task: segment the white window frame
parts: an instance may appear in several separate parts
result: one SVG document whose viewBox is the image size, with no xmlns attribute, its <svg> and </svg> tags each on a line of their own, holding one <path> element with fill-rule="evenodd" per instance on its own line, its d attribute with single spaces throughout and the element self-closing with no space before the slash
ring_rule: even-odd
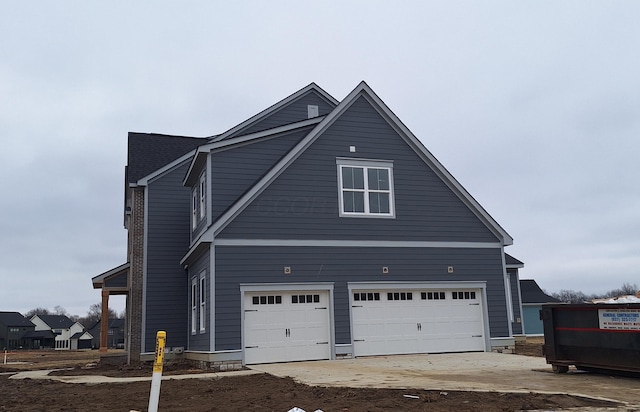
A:
<svg viewBox="0 0 640 412">
<path fill-rule="evenodd" d="M 194 277 L 191 283 L 191 334 L 194 335 L 196 334 L 198 322 L 197 321 L 197 316 L 198 312 L 197 308 L 198 290 L 198 279 Z"/>
<path fill-rule="evenodd" d="M 206 271 L 203 271 L 200 276 L 199 281 L 199 328 L 201 334 L 206 331 L 206 280 Z"/>
<path fill-rule="evenodd" d="M 192 193 L 192 228 L 194 229 L 196 228 L 198 223 L 197 214 L 197 203 L 198 201 L 197 190 L 194 189 Z"/>
<path fill-rule="evenodd" d="M 363 217 L 386 218 L 395 218 L 394 184 L 393 179 L 393 162 L 389 161 L 362 159 L 336 158 L 339 199 L 339 217 Z M 343 168 L 363 168 L 364 189 L 352 189 L 343 187 L 343 176 L 342 178 Z M 389 181 L 389 190 L 369 189 L 368 174 L 370 169 L 382 169 L 387 170 Z M 364 212 L 352 212 L 344 210 L 344 192 L 359 192 L 363 193 L 364 201 Z M 369 198 L 370 193 L 386 193 L 389 197 L 389 213 L 373 213 L 370 211 Z"/>
<path fill-rule="evenodd" d="M 205 217 L 206 209 L 206 180 L 204 172 L 200 177 L 199 186 L 199 195 L 200 219 L 203 219 Z"/>
</svg>

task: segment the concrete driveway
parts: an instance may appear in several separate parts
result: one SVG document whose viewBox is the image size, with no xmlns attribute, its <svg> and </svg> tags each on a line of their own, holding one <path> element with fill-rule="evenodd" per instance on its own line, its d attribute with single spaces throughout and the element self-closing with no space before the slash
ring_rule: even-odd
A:
<svg viewBox="0 0 640 412">
<path fill-rule="evenodd" d="M 562 393 L 620 401 L 634 405 L 640 405 L 640 379 L 607 376 L 580 372 L 572 369 L 566 374 L 554 374 L 544 358 L 505 354 L 477 352 L 479 353 L 382 356 L 340 360 L 253 365 L 252 369 L 283 377 L 291 377 L 300 382 L 310 385 L 442 390 Z"/>
</svg>

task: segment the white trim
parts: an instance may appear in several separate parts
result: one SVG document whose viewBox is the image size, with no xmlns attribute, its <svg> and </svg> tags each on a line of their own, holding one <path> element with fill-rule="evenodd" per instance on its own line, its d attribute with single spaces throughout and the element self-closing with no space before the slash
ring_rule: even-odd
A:
<svg viewBox="0 0 640 412">
<path fill-rule="evenodd" d="M 190 303 L 190 310 L 191 318 L 190 335 L 196 335 L 197 331 L 198 320 L 197 318 L 198 312 L 197 307 L 198 285 L 198 279 L 195 275 L 191 280 Z"/>
<path fill-rule="evenodd" d="M 199 333 L 201 334 L 206 331 L 206 311 L 207 307 L 206 302 L 207 298 L 206 291 L 207 291 L 206 286 L 207 285 L 206 278 L 206 269 L 200 272 L 198 280 L 198 288 L 199 292 L 198 295 Z"/>
<path fill-rule="evenodd" d="M 338 240 L 296 239 L 238 239 L 216 238 L 213 243 L 220 246 L 293 246 L 316 247 L 383 247 L 396 248 L 400 247 L 405 248 L 479 248 L 484 249 L 501 248 L 500 243 L 480 242 L 454 242 L 432 241 L 413 241 L 361 240 Z"/>
<path fill-rule="evenodd" d="M 358 161 L 350 162 L 343 159 L 336 159 L 337 169 L 339 208 L 339 217 L 362 217 L 391 218 L 395 217 L 393 169 L 393 163 L 372 161 L 368 162 Z M 363 188 L 343 188 L 343 168 L 359 169 L 363 170 Z M 386 170 L 388 175 L 388 190 L 378 190 L 369 188 L 369 173 L 371 169 Z M 379 213 L 371 212 L 369 201 L 369 195 L 372 193 L 378 193 L 387 194 L 389 198 L 388 207 L 390 212 L 386 213 Z M 344 210 L 344 198 L 345 192 L 362 193 L 364 212 L 348 212 Z"/>
<path fill-rule="evenodd" d="M 206 204 L 206 198 L 208 191 L 206 188 L 206 169 L 200 176 L 198 189 L 199 193 L 199 205 L 200 209 L 199 214 L 199 220 L 202 220 L 205 216 L 207 202 Z"/>
<path fill-rule="evenodd" d="M 215 352 L 215 342 L 216 338 L 215 333 L 215 310 L 216 306 L 215 295 L 215 288 L 216 284 L 215 273 L 215 254 L 214 245 L 210 244 L 208 251 L 209 255 L 209 311 L 210 312 L 209 319 L 209 328 L 210 350 Z"/>
<path fill-rule="evenodd" d="M 508 273 L 506 269 L 506 262 L 504 248 L 502 248 L 501 255 L 503 271 L 503 280 L 505 292 L 505 302 L 507 306 L 507 310 L 508 326 L 509 336 L 513 336 L 513 331 L 512 322 L 514 321 L 513 304 L 512 295 L 510 286 L 509 277 Z"/>
</svg>

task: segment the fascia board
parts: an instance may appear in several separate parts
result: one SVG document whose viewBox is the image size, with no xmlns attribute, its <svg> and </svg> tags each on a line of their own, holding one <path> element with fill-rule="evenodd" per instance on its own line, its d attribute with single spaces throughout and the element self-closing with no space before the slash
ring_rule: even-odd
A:
<svg viewBox="0 0 640 412">
<path fill-rule="evenodd" d="M 183 180 L 183 186 L 192 186 L 199 176 L 195 172 L 199 171 L 201 165 L 206 163 L 206 158 L 208 155 L 209 150 L 205 147 L 209 145 L 205 145 L 197 148 L 184 179 Z"/>
<path fill-rule="evenodd" d="M 198 251 L 206 244 L 213 244 L 213 237 L 211 228 L 209 228 L 200 236 L 196 242 L 194 242 L 180 262 L 180 265 L 184 265 L 189 263 L 193 255 Z"/>
<path fill-rule="evenodd" d="M 279 134 L 320 123 L 324 116 L 297 122 L 250 134 L 236 137 L 218 142 L 209 143 L 199 147 L 196 154 L 193 159 L 183 183 L 185 186 L 194 184 L 198 176 L 193 172 L 199 170 L 198 166 L 202 160 L 202 156 L 206 157 L 211 151 L 256 140 L 275 136 Z"/>
<path fill-rule="evenodd" d="M 339 102 L 325 91 L 314 83 L 312 83 L 307 86 L 255 115 L 243 122 L 225 132 L 210 139 L 211 142 L 217 142 L 223 140 L 234 133 L 255 123 L 273 113 L 304 95 L 310 91 L 315 91 L 328 101 L 328 102 L 338 106 Z"/>
<path fill-rule="evenodd" d="M 494 233 L 501 237 L 504 245 L 513 245 L 513 239 L 492 217 L 434 156 L 424 145 L 404 124 L 376 94 L 365 82 L 361 82 L 362 89 L 367 93 L 369 102 L 377 106 L 387 120 L 413 147 L 415 151 L 423 157 L 423 160 L 432 165 L 443 180 L 471 209 L 479 217 L 491 228 Z"/>
<path fill-rule="evenodd" d="M 196 153 L 197 149 L 194 149 L 181 157 L 169 163 L 161 168 L 146 176 L 142 178 L 135 183 L 136 186 L 147 186 L 150 182 L 154 180 L 178 166 L 192 157 Z"/>
</svg>

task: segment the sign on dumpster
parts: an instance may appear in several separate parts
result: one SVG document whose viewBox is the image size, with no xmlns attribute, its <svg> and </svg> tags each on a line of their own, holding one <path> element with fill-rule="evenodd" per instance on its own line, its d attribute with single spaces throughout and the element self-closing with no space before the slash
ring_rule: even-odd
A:
<svg viewBox="0 0 640 412">
<path fill-rule="evenodd" d="M 598 309 L 599 319 L 599 325 L 600 329 L 617 330 L 640 330 L 640 309 Z"/>
</svg>

